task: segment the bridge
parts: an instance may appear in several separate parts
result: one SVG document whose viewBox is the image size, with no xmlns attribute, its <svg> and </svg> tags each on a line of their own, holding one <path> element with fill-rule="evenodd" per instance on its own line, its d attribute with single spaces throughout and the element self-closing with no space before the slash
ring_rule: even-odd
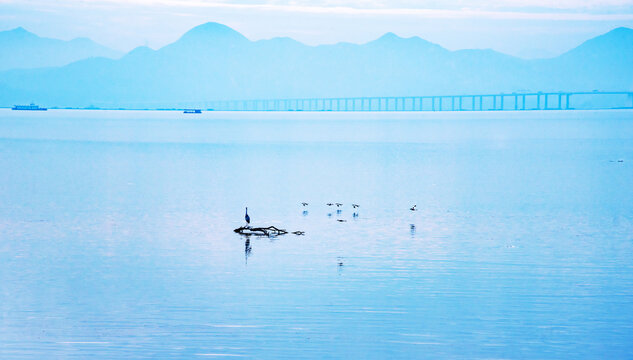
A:
<svg viewBox="0 0 633 360">
<path fill-rule="evenodd" d="M 494 111 L 511 110 L 515 111 L 530 110 L 559 110 L 616 108 L 625 109 L 633 109 L 633 92 L 619 91 L 593 91 L 591 92 L 547 92 L 453 95 L 389 97 L 351 97 L 329 98 L 298 98 L 276 99 L 226 100 L 205 102 L 202 107 L 206 107 L 210 110 L 229 111 Z"/>
</svg>

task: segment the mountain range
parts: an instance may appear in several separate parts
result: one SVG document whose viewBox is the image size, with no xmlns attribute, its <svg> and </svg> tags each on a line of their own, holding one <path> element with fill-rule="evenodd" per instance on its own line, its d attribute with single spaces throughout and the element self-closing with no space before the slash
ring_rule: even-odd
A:
<svg viewBox="0 0 633 360">
<path fill-rule="evenodd" d="M 21 68 L 57 67 L 69 64 L 76 61 L 92 57 L 100 57 L 117 58 L 124 54 L 119 52 L 98 44 L 91 40 L 86 38 L 77 38 L 69 41 L 40 37 L 20 27 L 11 30 L 0 32 L 0 71 Z"/>
<path fill-rule="evenodd" d="M 417 37 L 403 38 L 391 33 L 364 44 L 339 43 L 332 45 L 309 46 L 288 38 L 252 41 L 229 27 L 216 23 L 206 23 L 190 30 L 175 42 L 157 50 L 144 47 L 136 48 L 119 59 L 100 57 L 85 59 L 60 67 L 0 71 L 0 107 L 33 101 L 49 106 L 152 107 L 168 107 L 176 104 L 201 102 L 210 100 L 233 99 L 374 96 L 408 96 L 474 93 L 541 91 L 633 90 L 633 29 L 618 28 L 588 41 L 558 57 L 547 59 L 525 60 L 490 50 L 464 50 L 452 51 Z"/>
</svg>

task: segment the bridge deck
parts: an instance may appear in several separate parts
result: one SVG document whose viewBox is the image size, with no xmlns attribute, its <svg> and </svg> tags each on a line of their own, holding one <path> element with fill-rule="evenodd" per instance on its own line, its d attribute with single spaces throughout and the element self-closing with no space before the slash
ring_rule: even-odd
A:
<svg viewBox="0 0 633 360">
<path fill-rule="evenodd" d="M 204 102 L 203 107 L 215 110 L 238 111 L 470 111 L 521 110 L 567 110 L 579 108 L 587 108 L 586 104 L 596 104 L 588 108 L 633 108 L 633 92 L 619 91 L 594 91 L 592 92 L 550 92 L 495 94 L 441 95 L 433 96 L 344 97 L 328 98 L 297 98 L 275 99 L 227 100 Z M 605 96 L 612 98 L 604 100 Z"/>
</svg>

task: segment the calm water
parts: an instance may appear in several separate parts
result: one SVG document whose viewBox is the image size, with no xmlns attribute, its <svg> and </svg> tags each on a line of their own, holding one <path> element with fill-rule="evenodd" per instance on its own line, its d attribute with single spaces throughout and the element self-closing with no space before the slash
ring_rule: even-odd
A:
<svg viewBox="0 0 633 360">
<path fill-rule="evenodd" d="M 537 358 L 633 358 L 633 111 L 405 114 L 267 113 L 208 113 L 193 116 L 171 112 L 77 111 L 19 112 L 0 109 L 0 359 L 223 358 L 286 359 Z M 244 207 L 248 205 L 253 224 L 305 231 L 305 235 L 246 239 L 231 231 L 243 224 Z M 343 202 L 339 213 L 324 203 Z M 350 203 L 360 203 L 356 217 Z M 416 203 L 420 211 L 407 210 Z"/>
</svg>

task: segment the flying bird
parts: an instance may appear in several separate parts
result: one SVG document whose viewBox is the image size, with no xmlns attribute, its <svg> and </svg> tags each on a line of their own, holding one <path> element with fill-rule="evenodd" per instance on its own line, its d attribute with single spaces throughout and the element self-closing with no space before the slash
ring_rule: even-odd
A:
<svg viewBox="0 0 633 360">
<path fill-rule="evenodd" d="M 353 208 L 357 208 L 360 206 L 357 204 L 352 204 Z"/>
<path fill-rule="evenodd" d="M 328 203 L 325 205 L 330 206 L 335 205 L 332 203 Z"/>
<path fill-rule="evenodd" d="M 249 223 L 250 225 L 250 216 L 248 214 L 248 209 L 246 206 L 245 220 L 248 226 Z"/>
<path fill-rule="evenodd" d="M 305 206 L 304 207 L 308 205 L 308 204 L 309 203 L 305 202 L 300 203 L 303 205 L 301 206 Z"/>
<path fill-rule="evenodd" d="M 339 207 L 343 205 L 344 204 L 338 203 L 336 203 L 336 206 Z"/>
<path fill-rule="evenodd" d="M 415 205 L 409 209 L 412 211 L 417 211 L 417 210 L 416 206 L 418 205 Z"/>
</svg>

